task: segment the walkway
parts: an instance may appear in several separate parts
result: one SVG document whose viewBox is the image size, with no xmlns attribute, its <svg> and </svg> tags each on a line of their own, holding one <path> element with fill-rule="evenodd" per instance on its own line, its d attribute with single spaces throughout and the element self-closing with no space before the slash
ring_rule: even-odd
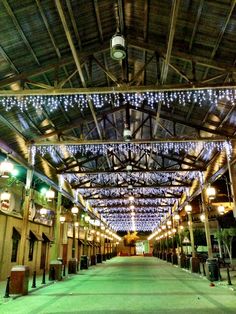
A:
<svg viewBox="0 0 236 314">
<path fill-rule="evenodd" d="M 166 262 L 153 257 L 117 257 L 104 263 L 83 271 L 61 282 L 57 282 L 53 284 L 33 292 L 26 296 L 15 299 L 6 299 L 5 303 L 0 305 L 0 313 L 3 314 L 11 313 L 24 314 L 58 313 L 62 314 L 69 313 L 91 313 L 95 314 L 100 313 L 104 314 L 109 313 L 182 313 L 188 314 L 195 313 L 199 313 L 203 314 L 208 313 L 221 314 L 236 313 L 236 292 L 231 290 L 225 286 L 221 286 L 209 287 L 209 281 L 197 275 L 191 274 Z"/>
</svg>

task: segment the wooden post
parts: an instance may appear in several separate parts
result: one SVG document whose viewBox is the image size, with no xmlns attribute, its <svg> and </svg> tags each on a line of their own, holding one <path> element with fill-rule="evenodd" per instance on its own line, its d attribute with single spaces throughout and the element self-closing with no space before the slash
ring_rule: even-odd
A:
<svg viewBox="0 0 236 314">
<path fill-rule="evenodd" d="M 230 164 L 230 157 L 228 153 L 226 152 L 228 168 L 230 184 L 230 188 L 231 192 L 233 207 L 233 213 L 235 220 L 236 218 L 236 173 L 235 169 L 232 169 L 236 166 Z"/>
<path fill-rule="evenodd" d="M 18 264 L 23 265 L 25 264 L 25 260 L 26 256 L 28 256 L 26 252 L 26 245 L 28 232 L 29 214 L 30 207 L 32 195 L 32 191 L 31 187 L 33 175 L 33 170 L 31 169 L 27 169 L 26 183 L 25 188 L 25 196 L 23 206 L 23 213 L 22 230 L 20 243 L 19 250 L 18 260 Z M 31 155 L 29 158 L 31 159 Z"/>
<path fill-rule="evenodd" d="M 192 215 L 193 214 L 189 213 L 188 214 L 189 229 L 190 235 L 191 246 L 192 252 L 192 257 L 196 257 L 195 245 L 194 240 L 193 230 L 192 221 Z"/>
<path fill-rule="evenodd" d="M 208 202 L 206 193 L 206 189 L 204 188 L 203 187 L 201 194 L 202 203 L 203 209 L 203 213 L 205 214 L 205 218 L 204 222 L 206 238 L 207 245 L 208 251 L 208 258 L 213 258 L 212 247 L 210 234 L 210 230 L 208 216 L 208 210 L 207 206 Z"/>
<path fill-rule="evenodd" d="M 60 191 L 59 190 L 57 197 L 57 203 L 55 216 L 54 225 L 54 243 L 52 247 L 51 256 L 51 260 L 55 260 L 60 256 L 61 242 L 61 228 L 60 217 L 61 209 L 62 195 Z"/>
</svg>

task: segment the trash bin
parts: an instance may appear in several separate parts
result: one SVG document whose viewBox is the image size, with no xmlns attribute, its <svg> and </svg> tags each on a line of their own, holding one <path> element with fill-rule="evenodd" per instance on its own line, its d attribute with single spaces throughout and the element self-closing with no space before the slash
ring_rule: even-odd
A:
<svg viewBox="0 0 236 314">
<path fill-rule="evenodd" d="M 77 272 L 77 258 L 71 258 L 68 263 L 68 273 L 71 274 L 76 274 Z"/>
<path fill-rule="evenodd" d="M 178 263 L 178 259 L 177 254 L 173 253 L 172 253 L 171 257 L 171 261 L 173 265 L 177 265 Z"/>
<path fill-rule="evenodd" d="M 10 282 L 9 293 L 12 294 L 18 294 L 27 295 L 28 293 L 29 273 L 29 268 L 28 266 L 20 265 L 16 265 L 11 269 Z"/>
<path fill-rule="evenodd" d="M 102 256 L 102 260 L 105 261 L 106 261 L 107 257 L 106 254 L 103 254 Z"/>
<path fill-rule="evenodd" d="M 206 275 L 208 280 L 211 281 L 218 281 L 219 279 L 219 269 L 218 260 L 213 258 L 211 259 L 207 259 L 206 262 Z"/>
<path fill-rule="evenodd" d="M 89 260 L 87 255 L 81 255 L 80 262 L 80 269 L 88 269 L 89 265 Z"/>
<path fill-rule="evenodd" d="M 102 263 L 102 254 L 98 253 L 97 255 L 96 253 L 97 259 L 97 263 Z"/>
<path fill-rule="evenodd" d="M 179 267 L 184 268 L 185 266 L 186 261 L 185 260 L 185 255 L 184 254 L 180 254 L 178 257 L 178 263 Z"/>
<path fill-rule="evenodd" d="M 95 255 L 91 255 L 91 265 L 96 265 L 97 263 L 97 256 Z"/>
<path fill-rule="evenodd" d="M 200 260 L 196 257 L 191 257 L 190 260 L 190 268 L 192 273 L 199 273 L 200 269 Z"/>
<path fill-rule="evenodd" d="M 49 273 L 49 280 L 62 280 L 62 261 L 58 259 L 59 260 L 53 260 L 50 262 Z"/>
</svg>

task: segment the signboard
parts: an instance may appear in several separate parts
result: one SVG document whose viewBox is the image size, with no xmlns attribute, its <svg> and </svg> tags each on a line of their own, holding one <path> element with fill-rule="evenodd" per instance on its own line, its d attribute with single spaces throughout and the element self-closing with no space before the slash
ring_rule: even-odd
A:
<svg viewBox="0 0 236 314">
<path fill-rule="evenodd" d="M 182 243 L 190 243 L 190 241 L 188 237 L 186 236 L 185 236 Z"/>
</svg>

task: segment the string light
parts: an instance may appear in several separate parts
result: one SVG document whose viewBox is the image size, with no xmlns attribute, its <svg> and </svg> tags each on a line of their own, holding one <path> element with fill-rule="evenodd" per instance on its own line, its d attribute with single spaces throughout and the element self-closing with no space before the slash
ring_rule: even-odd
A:
<svg viewBox="0 0 236 314">
<path fill-rule="evenodd" d="M 145 205 L 154 206 L 164 205 L 168 207 L 169 206 L 173 206 L 173 205 L 176 200 L 175 198 L 169 198 L 165 199 L 164 197 L 159 199 L 152 198 L 154 199 L 148 198 L 135 198 L 135 200 L 131 203 L 134 204 L 136 206 L 141 206 Z M 130 203 L 131 202 L 127 199 L 121 198 L 119 199 L 105 199 L 101 200 L 95 199 L 91 199 L 90 202 L 91 206 L 96 207 L 98 208 L 99 206 L 103 207 L 108 206 L 114 206 L 112 207 L 119 206 L 128 206 Z"/>
<path fill-rule="evenodd" d="M 145 105 L 154 109 L 156 104 L 161 102 L 163 106 L 169 107 L 177 103 L 183 106 L 193 103 L 197 106 L 212 105 L 217 106 L 219 101 L 224 101 L 233 105 L 236 97 L 236 93 L 234 89 L 222 89 L 205 89 L 181 91 L 170 91 L 148 92 L 124 93 L 116 93 L 92 94 L 88 95 L 84 94 L 64 95 L 39 95 L 35 96 L 31 95 L 27 96 L 8 96 L 0 97 L 0 106 L 8 111 L 16 107 L 21 111 L 28 110 L 33 107 L 37 110 L 46 106 L 50 112 L 57 110 L 61 105 L 66 112 L 71 108 L 77 108 L 81 110 L 87 109 L 89 107 L 88 102 L 91 100 L 96 108 L 101 108 L 112 103 L 116 107 L 121 106 L 125 101 L 136 107 L 141 107 L 145 99 Z"/>
<path fill-rule="evenodd" d="M 32 154 L 38 153 L 43 156 L 47 154 L 55 154 L 55 152 L 62 155 L 66 148 L 68 153 L 72 155 L 76 155 L 79 153 L 85 155 L 89 154 L 104 155 L 108 155 L 111 150 L 115 153 L 126 153 L 129 151 L 134 154 L 137 154 L 149 151 L 156 153 L 168 154 L 170 152 L 174 152 L 178 154 L 181 152 L 187 152 L 191 150 L 197 151 L 197 149 L 204 150 L 211 152 L 214 150 L 221 151 L 227 147 L 228 150 L 230 150 L 230 143 L 223 141 L 216 141 L 208 142 L 200 141 L 202 142 L 194 141 L 185 141 L 181 142 L 168 142 L 146 143 L 104 143 L 92 144 L 86 143 L 86 145 L 82 144 L 64 145 L 32 145 L 30 149 L 32 150 Z"/>
</svg>

